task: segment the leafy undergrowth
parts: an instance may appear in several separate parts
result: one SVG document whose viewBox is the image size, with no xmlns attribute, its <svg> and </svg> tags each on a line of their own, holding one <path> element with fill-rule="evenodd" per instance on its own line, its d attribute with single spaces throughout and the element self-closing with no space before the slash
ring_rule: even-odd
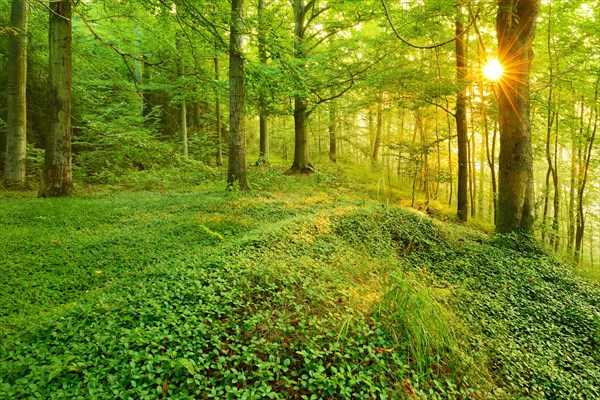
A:
<svg viewBox="0 0 600 400">
<path fill-rule="evenodd" d="M 1 219 L 0 242 L 4 256 L 0 264 L 0 324 L 1 330 L 0 398 L 149 398 L 344 399 L 357 398 L 600 398 L 600 330 L 598 289 L 577 278 L 529 241 L 511 236 L 491 238 L 463 227 L 437 223 L 418 213 L 373 203 L 341 175 L 321 173 L 308 177 L 289 177 L 270 169 L 253 178 L 254 191 L 248 194 L 196 187 L 185 191 L 93 192 L 67 199 L 4 198 Z"/>
</svg>

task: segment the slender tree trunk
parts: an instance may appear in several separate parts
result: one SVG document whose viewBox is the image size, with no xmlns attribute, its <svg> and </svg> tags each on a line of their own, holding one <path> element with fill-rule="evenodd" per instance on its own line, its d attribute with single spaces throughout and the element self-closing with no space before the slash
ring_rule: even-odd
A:
<svg viewBox="0 0 600 400">
<path fill-rule="evenodd" d="M 468 140 L 467 127 L 466 104 L 466 62 L 464 50 L 464 30 L 460 8 L 459 9 L 456 21 L 456 33 L 457 37 L 455 41 L 456 53 L 456 72 L 459 88 L 457 92 L 456 111 L 455 115 L 457 131 L 458 159 L 457 216 L 462 221 L 467 221 L 468 217 Z"/>
<path fill-rule="evenodd" d="M 497 220 L 498 199 L 497 188 L 496 170 L 495 161 L 495 154 L 497 130 L 497 121 L 494 122 L 493 128 L 492 139 L 492 143 L 490 147 L 489 140 L 489 136 L 487 118 L 484 120 L 486 135 L 486 149 L 488 165 L 490 170 L 491 178 L 492 192 L 493 214 L 493 220 L 495 224 Z"/>
<path fill-rule="evenodd" d="M 43 174 L 38 195 L 44 197 L 66 196 L 71 194 L 74 189 L 72 175 L 72 152 L 71 147 L 72 129 L 71 125 L 72 95 L 72 33 L 71 28 L 72 16 L 70 0 L 50 2 L 49 23 L 49 79 L 50 93 L 49 100 L 50 118 L 48 132 L 45 139 L 45 157 Z"/>
<path fill-rule="evenodd" d="M 218 87 L 215 90 L 215 109 L 216 127 L 215 125 L 216 133 L 215 131 L 216 151 L 215 155 L 216 159 L 216 165 L 221 166 L 223 162 L 222 159 L 222 119 L 220 103 L 220 95 Z M 219 66 L 219 62 L 218 57 L 214 57 L 213 59 L 215 74 L 215 80 L 217 84 L 220 79 Z"/>
<path fill-rule="evenodd" d="M 498 0 L 497 31 L 500 61 L 506 71 L 500 82 L 499 101 L 500 127 L 499 188 L 498 211 L 496 231 L 500 233 L 518 231 L 533 233 L 535 206 L 533 188 L 533 157 L 531 139 L 529 77 L 533 53 L 532 46 L 535 34 L 536 21 L 540 6 L 539 0 Z"/>
<path fill-rule="evenodd" d="M 27 37 L 29 4 L 27 0 L 13 0 L 11 12 L 10 23 L 13 30 L 8 36 L 9 48 L 7 92 L 8 92 L 7 109 L 7 141 L 4 179 L 9 186 L 21 186 L 25 183 L 26 171 L 26 136 L 27 120 L 26 97 L 27 62 L 27 49 L 28 41 Z"/>
<path fill-rule="evenodd" d="M 547 108 L 546 140 L 545 153 L 548 166 L 545 179 L 544 202 L 542 219 L 541 223 L 542 227 L 542 241 L 545 242 L 547 227 L 547 218 L 549 205 L 550 189 L 550 178 L 553 174 L 554 167 L 553 165 L 553 161 L 550 149 L 552 140 L 551 135 L 553 129 L 553 125 L 555 117 L 555 113 L 553 109 L 553 93 L 552 86 L 550 86 L 547 102 Z M 550 81 L 552 84 L 552 67 L 549 68 L 550 77 Z M 552 243 L 552 233 L 550 236 L 550 243 Z"/>
<path fill-rule="evenodd" d="M 451 118 L 449 114 L 447 114 L 448 136 L 448 172 L 450 179 L 449 178 L 448 201 L 448 207 L 452 206 L 453 195 L 454 187 L 453 178 L 454 180 L 453 171 L 453 160 L 452 156 L 453 152 L 452 139 L 452 133 L 451 135 L 452 129 Z"/>
<path fill-rule="evenodd" d="M 383 122 L 382 117 L 382 93 L 380 92 L 378 97 L 377 108 L 377 115 L 376 113 L 377 122 L 374 140 L 373 146 L 372 159 L 372 166 L 376 165 L 379 155 L 379 150 L 381 142 L 382 132 L 382 126 Z"/>
<path fill-rule="evenodd" d="M 270 156 L 269 151 L 269 139 L 267 103 L 264 95 L 260 93 L 259 104 L 260 111 L 259 112 L 259 158 L 256 164 L 261 165 L 265 164 L 268 165 Z M 258 0 L 258 5 L 257 9 L 258 15 L 258 51 L 261 64 L 266 65 L 268 60 L 266 31 L 265 0 Z"/>
<path fill-rule="evenodd" d="M 571 156 L 570 177 L 569 200 L 568 218 L 567 237 L 567 251 L 570 256 L 573 256 L 575 240 L 575 194 L 577 183 L 576 179 L 577 177 L 577 165 L 578 141 L 574 132 L 571 132 Z"/>
<path fill-rule="evenodd" d="M 244 0 L 232 0 L 231 17 L 229 58 L 230 102 L 230 132 L 229 143 L 228 176 L 227 185 L 230 189 L 238 182 L 240 190 L 248 190 L 248 186 L 246 178 L 245 154 L 244 109 L 245 88 L 244 87 L 244 63 L 242 51 L 243 32 L 244 24 L 243 16 L 244 10 Z"/>
<path fill-rule="evenodd" d="M 294 156 L 294 160 L 289 173 L 308 173 L 312 172 L 312 167 L 309 157 L 309 151 L 308 136 L 306 127 L 307 111 L 307 102 L 305 96 L 301 94 L 295 94 L 294 99 L 295 143 Z M 304 46 L 305 23 L 306 9 L 304 0 L 294 0 L 293 5 L 294 11 L 295 31 L 295 55 L 301 64 L 300 69 L 306 68 L 303 64 L 306 57 Z"/>
<path fill-rule="evenodd" d="M 185 83 L 181 90 L 182 94 L 182 98 L 180 106 L 179 125 L 180 137 L 180 141 L 182 148 L 182 155 L 185 159 L 189 157 L 188 148 L 188 140 L 187 117 L 187 104 L 185 96 Z M 183 43 L 181 39 L 177 39 L 177 47 L 179 52 L 178 67 L 178 71 L 180 79 L 185 79 L 185 66 L 183 58 L 183 48 L 182 50 Z"/>
<path fill-rule="evenodd" d="M 585 227 L 584 200 L 584 194 L 588 178 L 589 166 L 592 154 L 598 123 L 598 98 L 600 82 L 600 73 L 595 85 L 594 108 L 591 112 L 587 126 L 587 133 L 585 139 L 585 151 L 581 160 L 581 164 L 580 181 L 578 189 L 577 204 L 577 222 L 575 242 L 575 261 L 580 263 L 583 244 L 583 240 Z M 582 115 L 584 106 L 582 101 Z"/>
<path fill-rule="evenodd" d="M 554 166 L 552 173 L 554 191 L 553 204 L 553 211 L 552 234 L 550 243 L 557 252 L 558 250 L 560 241 L 559 228 L 560 204 L 560 192 L 558 176 L 558 172 L 556 167 L 558 164 L 558 148 L 559 126 L 559 115 L 557 111 L 555 118 L 556 120 L 555 125 L 554 156 Z"/>
<path fill-rule="evenodd" d="M 329 137 L 329 157 L 332 162 L 336 162 L 337 158 L 337 139 L 336 135 L 337 125 L 337 104 L 335 101 L 331 101 L 329 105 L 329 123 L 328 127 Z"/>
</svg>

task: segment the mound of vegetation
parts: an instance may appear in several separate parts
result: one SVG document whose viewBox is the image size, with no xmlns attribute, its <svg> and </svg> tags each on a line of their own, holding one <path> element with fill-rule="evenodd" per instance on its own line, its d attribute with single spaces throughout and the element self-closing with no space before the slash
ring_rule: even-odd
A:
<svg viewBox="0 0 600 400">
<path fill-rule="evenodd" d="M 0 398 L 237 398 L 256 399 L 381 398 L 600 398 L 600 334 L 598 289 L 573 276 L 534 243 L 512 236 L 489 238 L 468 228 L 438 223 L 419 213 L 368 201 L 339 187 L 334 192 L 326 175 L 284 182 L 288 177 L 266 174 L 261 184 L 272 189 L 245 194 L 221 191 L 92 193 L 69 199 L 4 199 L 1 232 L 4 258 L 0 265 L 1 336 Z"/>
</svg>

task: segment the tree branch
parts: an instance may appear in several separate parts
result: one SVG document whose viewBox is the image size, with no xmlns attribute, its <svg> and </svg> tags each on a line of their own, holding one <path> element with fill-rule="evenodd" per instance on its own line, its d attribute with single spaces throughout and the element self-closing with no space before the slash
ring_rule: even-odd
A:
<svg viewBox="0 0 600 400">
<path fill-rule="evenodd" d="M 416 49 L 434 49 L 445 45 L 453 42 L 461 35 L 457 35 L 451 39 L 448 40 L 441 43 L 436 44 L 428 46 L 424 46 L 416 45 L 412 43 L 401 37 L 392 20 L 385 0 L 380 0 L 382 5 L 383 5 L 388 22 L 394 33 L 397 38 L 403 43 L 407 45 Z M 475 20 L 474 18 L 467 27 L 462 31 L 467 31 L 471 26 Z"/>
</svg>

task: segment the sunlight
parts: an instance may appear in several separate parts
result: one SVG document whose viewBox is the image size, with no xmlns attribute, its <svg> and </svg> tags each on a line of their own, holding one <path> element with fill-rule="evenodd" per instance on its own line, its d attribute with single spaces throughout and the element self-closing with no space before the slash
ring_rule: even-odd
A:
<svg viewBox="0 0 600 400">
<path fill-rule="evenodd" d="M 500 79 L 503 75 L 504 69 L 497 59 L 492 59 L 484 66 L 483 71 L 484 76 L 489 80 L 496 81 Z"/>
</svg>

